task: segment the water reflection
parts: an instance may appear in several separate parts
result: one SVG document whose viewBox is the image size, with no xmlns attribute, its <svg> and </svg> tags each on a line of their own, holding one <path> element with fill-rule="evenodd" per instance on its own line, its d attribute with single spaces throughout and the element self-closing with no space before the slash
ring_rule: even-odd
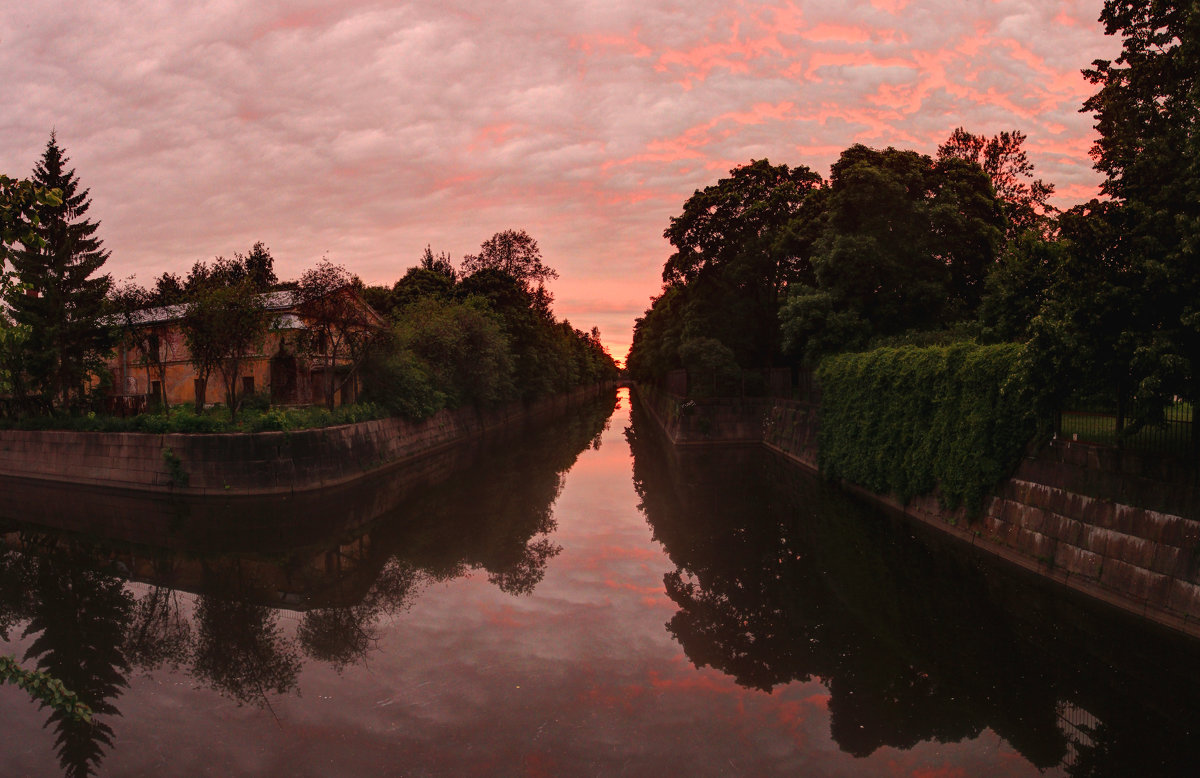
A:
<svg viewBox="0 0 1200 778">
<path fill-rule="evenodd" d="M 1200 759 L 1189 738 L 1200 726 L 1200 675 L 1196 645 L 974 558 L 944 538 L 903 524 L 854 500 L 758 449 L 684 450 L 664 447 L 637 403 L 627 437 L 634 455 L 634 482 L 644 515 L 676 568 L 664 576 L 665 587 L 678 609 L 666 626 L 696 667 L 716 667 L 746 687 L 768 691 L 787 683 L 817 678 L 829 689 L 830 735 L 843 751 L 862 758 L 885 746 L 907 749 L 923 741 L 954 742 L 974 738 L 990 727 L 1039 769 L 1059 766 L 1070 775 L 1196 774 Z"/>
<path fill-rule="evenodd" d="M 479 570 L 502 591 L 517 596 L 533 592 L 559 548 L 548 537 L 555 527 L 552 510 L 566 472 L 584 449 L 597 446 L 615 406 L 611 395 L 574 409 L 551 424 L 446 453 L 421 464 L 419 489 L 410 474 L 402 487 L 376 480 L 336 493 L 341 502 L 334 513 L 328 495 L 319 498 L 327 534 L 314 543 L 314 510 L 302 519 L 300 531 L 288 537 L 286 521 L 263 522 L 262 503 L 226 501 L 223 512 L 197 502 L 180 521 L 178 505 L 108 496 L 106 504 L 137 505 L 147 532 L 139 536 L 137 523 L 102 521 L 116 528 L 115 538 L 64 532 L 60 528 L 86 524 L 86 515 L 51 516 L 51 529 L 9 515 L 0 529 L 0 641 L 23 645 L 23 664 L 60 677 L 95 713 L 92 724 L 81 724 L 51 712 L 46 723 L 57 731 L 57 756 L 66 775 L 91 775 L 112 745 L 119 700 L 132 671 L 183 670 L 197 683 L 240 703 L 270 708 L 272 697 L 296 693 L 305 662 L 324 662 L 338 670 L 365 662 L 378 642 L 381 620 L 403 613 L 426 586 Z M 198 511 L 216 514 L 224 525 L 253 524 L 258 531 L 240 533 L 237 552 L 211 553 L 214 542 L 193 525 Z"/>
</svg>

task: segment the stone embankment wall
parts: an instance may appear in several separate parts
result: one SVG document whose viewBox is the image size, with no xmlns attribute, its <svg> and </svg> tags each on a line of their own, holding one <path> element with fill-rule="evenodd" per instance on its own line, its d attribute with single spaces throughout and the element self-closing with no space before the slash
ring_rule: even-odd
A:
<svg viewBox="0 0 1200 778">
<path fill-rule="evenodd" d="M 1001 484 L 980 517 L 968 517 L 962 509 L 950 511 L 940 506 L 936 495 L 916 498 L 904 504 L 889 496 L 874 494 L 848 483 L 845 487 L 884 507 L 944 531 L 980 549 L 1084 593 L 1183 632 L 1200 637 L 1200 520 L 1200 483 L 1195 469 L 1175 462 L 1066 441 L 1054 441 L 1028 453 L 1012 476 Z M 717 419 L 738 411 L 746 415 L 738 427 L 741 433 L 757 425 L 761 443 L 814 473 L 818 471 L 819 412 L 815 406 L 779 399 L 753 407 L 740 400 L 715 413 Z M 679 401 L 657 391 L 639 388 L 640 396 L 673 443 L 721 443 L 728 424 L 702 423 L 707 406 L 697 406 L 685 423 L 677 421 Z M 731 442 L 748 442 L 740 432 Z"/>
<path fill-rule="evenodd" d="M 515 403 L 485 413 L 472 408 L 443 411 L 421 422 L 387 419 L 317 429 L 246 434 L 167 434 L 0 430 L 0 476 L 143 491 L 195 495 L 228 494 L 283 494 L 330 487 L 349 482 L 388 465 L 403 462 L 485 433 L 557 413 L 587 397 L 612 389 L 611 385 L 584 388 L 529 404 Z"/>
</svg>

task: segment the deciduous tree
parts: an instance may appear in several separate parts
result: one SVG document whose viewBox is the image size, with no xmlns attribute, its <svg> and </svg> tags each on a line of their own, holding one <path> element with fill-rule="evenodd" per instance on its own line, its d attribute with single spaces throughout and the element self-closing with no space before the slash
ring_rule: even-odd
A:
<svg viewBox="0 0 1200 778">
<path fill-rule="evenodd" d="M 303 346 L 309 357 L 323 364 L 325 403 L 331 411 L 334 406 L 335 393 L 355 379 L 371 344 L 381 331 L 381 322 L 376 313 L 363 304 L 353 290 L 356 280 L 346 269 L 323 259 L 318 265 L 302 274 L 298 287 L 299 309 L 305 320 L 306 330 Z"/>
<path fill-rule="evenodd" d="M 479 255 L 465 255 L 461 266 L 465 276 L 488 268 L 506 273 L 530 288 L 543 285 L 548 280 L 558 278 L 558 272 L 543 263 L 541 253 L 537 243 L 525 230 L 513 230 L 509 229 L 495 234 L 481 244 Z M 433 258 L 428 269 L 439 263 Z"/>
<path fill-rule="evenodd" d="M 261 349 L 269 322 L 260 294 L 247 281 L 231 286 L 203 288 L 191 295 L 182 323 L 183 337 L 197 374 L 195 403 L 197 414 L 203 409 L 208 378 L 217 370 L 222 374 L 226 401 L 234 420 L 243 396 L 238 392 L 241 367 L 246 359 Z"/>
</svg>

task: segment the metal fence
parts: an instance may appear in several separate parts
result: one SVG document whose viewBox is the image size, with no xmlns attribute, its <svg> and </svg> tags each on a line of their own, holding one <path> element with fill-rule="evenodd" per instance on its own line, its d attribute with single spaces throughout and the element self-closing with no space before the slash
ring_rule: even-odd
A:
<svg viewBox="0 0 1200 778">
<path fill-rule="evenodd" d="M 1197 450 L 1196 430 L 1194 429 L 1191 403 L 1177 402 L 1167 408 L 1161 423 L 1136 426 L 1120 416 L 1116 412 L 1064 410 L 1057 414 L 1055 432 L 1060 439 L 1119 448 L 1124 450 L 1173 456 L 1194 456 Z"/>
</svg>

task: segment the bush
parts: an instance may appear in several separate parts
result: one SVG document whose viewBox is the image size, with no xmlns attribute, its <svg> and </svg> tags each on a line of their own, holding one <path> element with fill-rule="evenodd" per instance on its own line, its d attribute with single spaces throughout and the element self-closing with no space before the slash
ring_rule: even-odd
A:
<svg viewBox="0 0 1200 778">
<path fill-rule="evenodd" d="M 880 494 L 891 493 L 905 501 L 939 487 L 942 504 L 950 509 L 965 503 L 970 513 L 977 513 L 993 487 L 1016 467 L 1024 448 L 1037 432 L 1037 394 L 1022 365 L 1024 346 L 1013 344 L 982 346 L 967 341 L 948 346 L 885 348 L 825 358 L 818 368 L 822 397 L 819 461 L 822 472 L 830 478 L 843 478 Z"/>
</svg>

